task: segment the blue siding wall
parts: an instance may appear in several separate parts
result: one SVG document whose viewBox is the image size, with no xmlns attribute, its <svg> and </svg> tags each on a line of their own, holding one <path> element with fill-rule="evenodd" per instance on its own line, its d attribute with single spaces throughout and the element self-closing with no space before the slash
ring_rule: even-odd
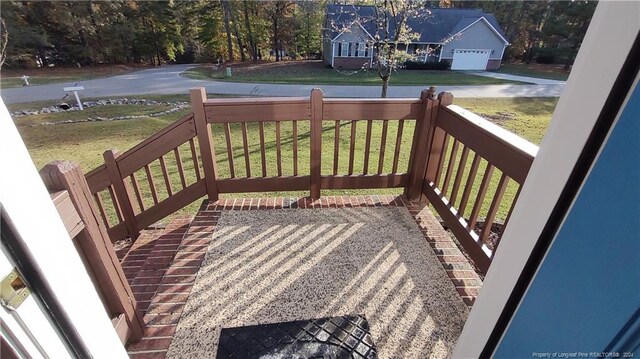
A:
<svg viewBox="0 0 640 359">
<path fill-rule="evenodd" d="M 636 86 L 609 138 L 570 210 L 534 280 L 495 353 L 495 358 L 536 358 L 536 353 L 555 354 L 559 357 L 565 353 L 579 353 L 602 352 L 640 305 L 640 89 Z"/>
</svg>

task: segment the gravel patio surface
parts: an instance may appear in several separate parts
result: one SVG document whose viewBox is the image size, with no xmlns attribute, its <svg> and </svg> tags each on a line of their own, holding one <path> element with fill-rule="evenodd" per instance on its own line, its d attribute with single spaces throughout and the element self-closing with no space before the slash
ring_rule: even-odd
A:
<svg viewBox="0 0 640 359">
<path fill-rule="evenodd" d="M 167 358 L 196 358 L 215 357 L 221 328 L 234 327 L 345 315 L 364 315 L 369 322 L 379 358 L 444 358 L 450 356 L 468 314 L 468 310 L 430 247 L 407 210 L 401 207 L 349 208 L 314 210 L 295 210 L 225 211 L 220 218 L 211 243 L 181 317 L 173 340 L 167 354 Z"/>
</svg>

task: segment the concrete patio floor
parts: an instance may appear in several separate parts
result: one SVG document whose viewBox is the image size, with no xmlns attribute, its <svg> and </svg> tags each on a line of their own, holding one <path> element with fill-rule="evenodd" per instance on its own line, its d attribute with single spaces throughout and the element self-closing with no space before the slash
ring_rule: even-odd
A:
<svg viewBox="0 0 640 359">
<path fill-rule="evenodd" d="M 163 231 L 157 230 L 140 238 L 124 257 L 123 264 L 148 327 L 144 340 L 127 347 L 132 358 L 154 357 L 185 358 L 215 357 L 220 330 L 225 328 L 345 315 L 364 315 L 369 322 L 379 358 L 445 358 L 450 356 L 481 282 L 470 265 L 428 209 L 393 196 L 359 196 L 355 197 L 327 197 L 315 202 L 305 199 L 264 199 L 226 200 L 204 205 L 194 219 L 177 219 Z"/>
</svg>

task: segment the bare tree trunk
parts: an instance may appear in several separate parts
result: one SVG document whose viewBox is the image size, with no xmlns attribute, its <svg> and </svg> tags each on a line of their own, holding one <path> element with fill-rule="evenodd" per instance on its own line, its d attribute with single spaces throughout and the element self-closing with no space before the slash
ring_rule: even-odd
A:
<svg viewBox="0 0 640 359">
<path fill-rule="evenodd" d="M 222 3 L 224 18 L 224 24 L 226 35 L 227 44 L 228 58 L 229 62 L 233 60 L 233 47 L 231 35 L 231 30 L 229 22 L 230 22 L 230 16 L 228 0 L 223 0 Z"/>
<path fill-rule="evenodd" d="M 158 41 L 158 35 L 156 31 L 155 32 L 155 27 L 153 26 L 153 22 L 150 22 L 151 26 L 152 33 L 154 34 L 154 41 L 156 53 L 157 62 L 157 66 L 161 66 L 162 64 L 161 60 L 160 47 Z M 153 55 L 152 58 L 153 60 Z"/>
<path fill-rule="evenodd" d="M 93 0 L 89 0 L 86 4 L 88 11 L 90 15 L 91 23 L 95 31 L 97 44 L 103 44 L 102 32 L 96 19 L 96 15 L 95 11 L 93 7 Z M 99 53 L 103 60 L 109 58 L 103 46 L 98 46 L 97 49 Z M 93 49 L 93 46 L 90 48 Z"/>
<path fill-rule="evenodd" d="M 254 39 L 250 21 L 249 19 L 248 8 L 247 0 L 243 0 L 243 7 L 245 26 L 247 30 L 249 45 L 251 50 L 252 60 L 255 62 L 258 58 L 258 54 L 256 44 Z"/>
<path fill-rule="evenodd" d="M 237 11 L 233 11 L 232 13 L 230 9 L 230 17 L 232 19 L 233 29 L 234 35 L 235 35 L 242 62 L 246 61 L 246 58 L 244 50 L 242 43 L 242 39 L 239 32 L 238 27 L 237 15 Z"/>
<path fill-rule="evenodd" d="M 2 67 L 6 59 L 6 49 L 8 41 L 8 33 L 4 19 L 0 18 L 0 68 Z"/>
<path fill-rule="evenodd" d="M 273 46 L 275 54 L 275 61 L 278 62 L 280 61 L 280 53 L 278 49 L 278 37 L 279 39 L 278 32 L 278 16 L 277 12 L 275 13 L 273 17 Z"/>
<path fill-rule="evenodd" d="M 385 98 L 387 97 L 387 93 L 388 85 L 390 77 L 387 77 L 382 79 L 383 81 L 381 93 L 381 98 Z"/>
<path fill-rule="evenodd" d="M 122 45 L 123 51 L 125 55 L 127 63 L 130 63 L 131 61 L 129 49 L 129 47 L 126 42 L 124 37 L 121 33 L 120 36 L 120 37 Z"/>
</svg>

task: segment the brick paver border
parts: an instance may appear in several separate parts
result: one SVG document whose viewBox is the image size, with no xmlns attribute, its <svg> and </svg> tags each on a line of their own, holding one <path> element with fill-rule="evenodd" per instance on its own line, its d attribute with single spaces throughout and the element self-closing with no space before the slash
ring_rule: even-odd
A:
<svg viewBox="0 0 640 359">
<path fill-rule="evenodd" d="M 325 196 L 320 199 L 276 197 L 272 198 L 250 198 L 222 199 L 212 204 L 205 200 L 195 217 L 180 217 L 175 219 L 163 230 L 145 230 L 127 252 L 119 252 L 124 270 L 139 305 L 139 310 L 147 326 L 144 337 L 140 342 L 129 345 L 127 349 L 130 357 L 136 359 L 165 357 L 184 307 L 222 211 L 234 210 L 285 209 L 312 209 L 391 206 L 396 207 L 406 207 L 413 217 L 466 305 L 472 307 L 483 281 L 425 204 L 411 203 L 401 196 L 381 195 L 360 196 Z"/>
</svg>

